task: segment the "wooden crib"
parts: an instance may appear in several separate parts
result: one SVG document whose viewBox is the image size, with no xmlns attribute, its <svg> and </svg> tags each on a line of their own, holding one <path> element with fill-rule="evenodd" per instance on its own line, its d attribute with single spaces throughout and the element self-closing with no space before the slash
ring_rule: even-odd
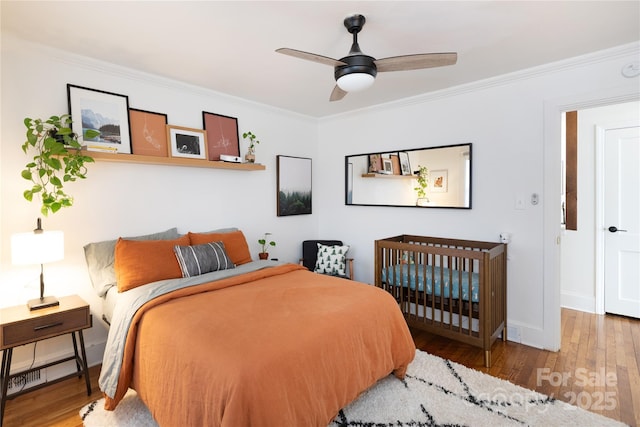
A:
<svg viewBox="0 0 640 427">
<path fill-rule="evenodd" d="M 375 285 L 389 292 L 396 298 L 409 326 L 483 348 L 486 368 L 491 366 L 491 346 L 499 336 L 506 341 L 506 265 L 506 244 L 408 235 L 401 235 L 375 241 Z"/>
</svg>

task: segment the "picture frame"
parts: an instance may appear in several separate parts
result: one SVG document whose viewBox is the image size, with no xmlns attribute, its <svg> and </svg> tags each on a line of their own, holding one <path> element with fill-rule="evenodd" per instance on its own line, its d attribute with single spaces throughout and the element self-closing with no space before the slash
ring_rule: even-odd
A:
<svg viewBox="0 0 640 427">
<path fill-rule="evenodd" d="M 383 170 L 381 154 L 370 154 L 369 157 L 369 172 L 372 173 L 378 173 Z"/>
<path fill-rule="evenodd" d="M 388 174 L 393 174 L 393 163 L 391 159 L 392 158 L 382 158 L 382 169 L 381 173 Z"/>
<path fill-rule="evenodd" d="M 166 129 L 169 146 L 169 157 L 197 159 L 207 160 L 207 143 L 206 134 L 204 130 L 178 126 L 171 125 L 167 125 Z"/>
<path fill-rule="evenodd" d="M 67 92 L 69 113 L 73 119 L 72 129 L 78 136 L 78 141 L 89 151 L 97 151 L 119 153 L 131 154 L 131 143 L 128 96 L 85 87 L 67 84 Z M 99 131 L 100 135 L 92 139 L 85 138 L 85 129 L 93 129 Z"/>
<path fill-rule="evenodd" d="M 132 154 L 161 157 L 169 157 L 166 127 L 167 125 L 167 114 L 153 112 L 131 108 L 129 110 L 129 117 L 131 132 Z"/>
<path fill-rule="evenodd" d="M 214 161 L 219 161 L 222 154 L 240 157 L 239 138 L 237 118 L 204 111 L 202 112 L 203 128 L 206 132 L 207 138 L 208 159 Z"/>
<path fill-rule="evenodd" d="M 277 216 L 284 216 L 308 214 L 312 214 L 312 158 L 306 158 L 278 155 L 277 158 Z"/>
<path fill-rule="evenodd" d="M 401 175 L 400 163 L 398 154 L 392 154 L 388 157 L 391 159 L 392 163 L 392 173 L 395 175 Z"/>
<path fill-rule="evenodd" d="M 401 175 L 412 175 L 411 167 L 410 165 L 409 154 L 406 152 L 399 152 L 398 155 L 400 163 Z"/>
<path fill-rule="evenodd" d="M 431 193 L 444 193 L 448 192 L 448 169 L 443 169 L 441 170 L 433 170 L 429 172 L 430 179 Z"/>
</svg>

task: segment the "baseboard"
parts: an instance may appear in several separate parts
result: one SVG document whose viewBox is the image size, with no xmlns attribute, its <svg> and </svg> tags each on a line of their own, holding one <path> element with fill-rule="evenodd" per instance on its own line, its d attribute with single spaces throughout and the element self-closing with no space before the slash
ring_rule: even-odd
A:
<svg viewBox="0 0 640 427">
<path fill-rule="evenodd" d="M 561 291 L 561 307 L 566 308 L 592 313 L 596 313 L 595 306 L 595 297 L 565 291 Z"/>
<path fill-rule="evenodd" d="M 507 339 L 510 341 L 537 348 L 544 349 L 544 331 L 540 328 L 535 327 L 513 321 L 507 321 Z"/>
</svg>

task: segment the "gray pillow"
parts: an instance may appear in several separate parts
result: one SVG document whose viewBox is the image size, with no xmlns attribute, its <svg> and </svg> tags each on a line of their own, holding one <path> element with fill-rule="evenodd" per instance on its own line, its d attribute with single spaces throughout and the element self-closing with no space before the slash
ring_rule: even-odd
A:
<svg viewBox="0 0 640 427">
<path fill-rule="evenodd" d="M 213 242 L 199 245 L 187 246 L 174 246 L 174 251 L 181 269 L 183 277 L 191 277 L 215 271 L 235 268 L 234 264 L 226 253 L 223 242 Z"/>
<path fill-rule="evenodd" d="M 114 253 L 117 240 L 109 240 L 100 242 L 90 243 L 84 246 L 85 257 L 87 264 L 91 281 L 95 291 L 101 298 L 105 295 L 109 288 L 116 285 L 116 279 L 114 267 Z M 124 238 L 130 240 L 166 240 L 178 238 L 179 234 L 176 227 L 160 232 L 146 235 Z"/>
</svg>

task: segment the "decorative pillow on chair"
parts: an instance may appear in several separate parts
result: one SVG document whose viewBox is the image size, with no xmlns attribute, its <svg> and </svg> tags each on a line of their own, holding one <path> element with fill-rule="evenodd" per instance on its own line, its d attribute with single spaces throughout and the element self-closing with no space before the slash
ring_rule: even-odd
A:
<svg viewBox="0 0 640 427">
<path fill-rule="evenodd" d="M 223 242 L 213 242 L 204 244 L 191 246 L 175 246 L 174 251 L 181 269 L 183 277 L 191 277 L 215 271 L 235 268 L 234 264 L 226 253 Z"/>
<path fill-rule="evenodd" d="M 346 276 L 346 254 L 350 247 L 346 245 L 341 246 L 337 245 L 333 246 L 328 246 L 318 243 L 318 249 L 316 265 L 315 264 L 314 272 L 338 276 Z"/>
</svg>

